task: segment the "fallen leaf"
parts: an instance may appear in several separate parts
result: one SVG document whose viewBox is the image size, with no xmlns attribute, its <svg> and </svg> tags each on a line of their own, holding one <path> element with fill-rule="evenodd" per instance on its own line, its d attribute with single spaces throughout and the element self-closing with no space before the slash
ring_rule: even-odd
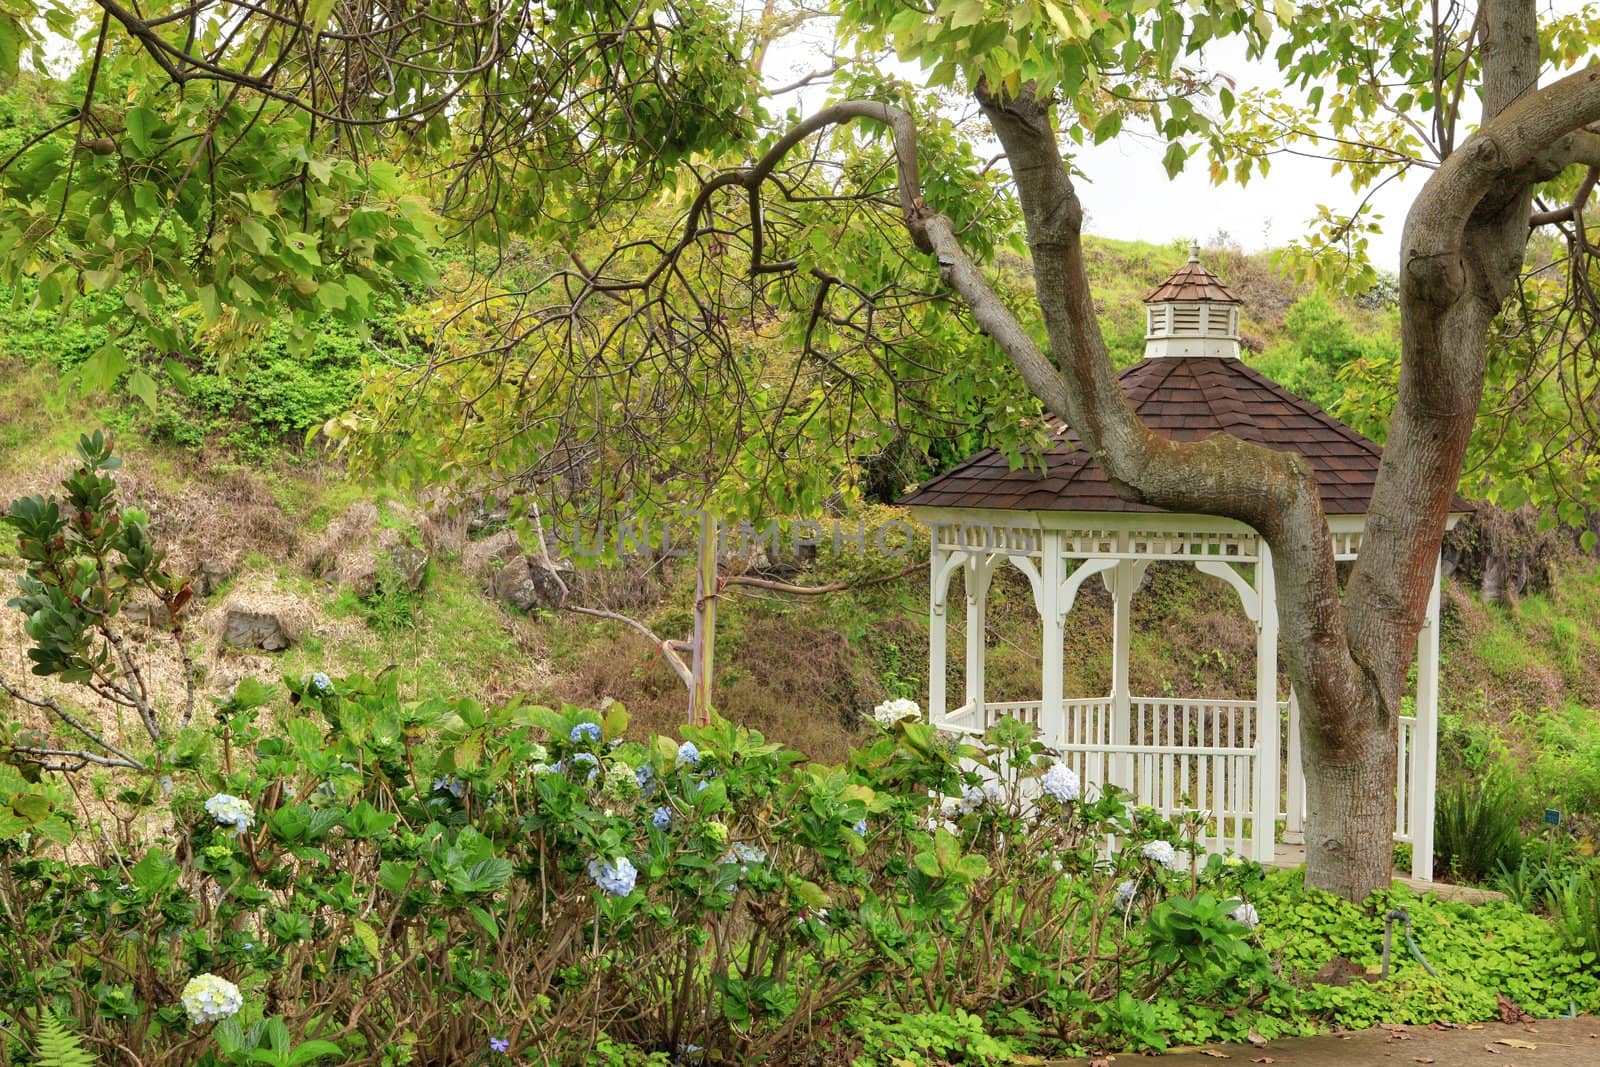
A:
<svg viewBox="0 0 1600 1067">
<path fill-rule="evenodd" d="M 1491 1044 L 1486 1044 L 1484 1047 L 1487 1052 L 1498 1055 L 1500 1051 Z"/>
<path fill-rule="evenodd" d="M 1532 1050 L 1538 1047 L 1536 1044 L 1518 1039 L 1512 1038 L 1497 1039 L 1497 1044 L 1504 1045 L 1511 1048 L 1526 1050 Z"/>
<path fill-rule="evenodd" d="M 1267 1045 L 1267 1040 L 1255 1030 L 1251 1029 L 1247 1035 L 1247 1041 L 1252 1045 L 1258 1048 L 1263 1047 Z"/>
<path fill-rule="evenodd" d="M 1264 1056 L 1263 1057 L 1253 1058 L 1250 1062 L 1260 1064 L 1273 1064 L 1277 1062 L 1272 1056 Z"/>
<path fill-rule="evenodd" d="M 1111 1067 L 1115 1060 L 1114 1056 L 1098 1057 L 1089 1061 L 1088 1067 Z"/>
<path fill-rule="evenodd" d="M 1465 1028 L 1471 1030 L 1481 1030 L 1484 1028 L 1482 1023 L 1470 1023 L 1466 1024 Z"/>
<path fill-rule="evenodd" d="M 1228 1054 L 1212 1049 L 1201 1049 L 1200 1054 L 1208 1057 L 1226 1059 L 1231 1058 Z"/>
</svg>

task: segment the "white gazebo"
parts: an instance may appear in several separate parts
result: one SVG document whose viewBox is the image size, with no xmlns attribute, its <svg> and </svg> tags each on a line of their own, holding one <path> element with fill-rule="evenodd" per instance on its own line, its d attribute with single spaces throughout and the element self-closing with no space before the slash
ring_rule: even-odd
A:
<svg viewBox="0 0 1600 1067">
<path fill-rule="evenodd" d="M 1281 819 L 1286 842 L 1298 842 L 1304 826 L 1305 796 L 1296 699 L 1279 691 L 1276 604 L 1269 546 L 1250 526 L 1213 516 L 1173 513 L 1122 500 L 1067 428 L 1059 427 L 1043 470 L 1013 470 L 1004 454 L 988 449 L 923 485 L 900 502 L 931 530 L 929 719 L 937 728 L 979 733 L 1005 715 L 1034 723 L 1090 787 L 1112 783 L 1166 815 L 1207 811 L 1206 845 L 1270 862 Z M 1121 374 L 1122 387 L 1145 424 L 1175 440 L 1194 440 L 1220 432 L 1307 457 L 1315 470 L 1339 561 L 1355 559 L 1380 458 L 1379 446 L 1248 366 L 1239 356 L 1239 302 L 1200 262 L 1195 248 L 1188 263 L 1148 295 L 1146 358 Z M 1249 699 L 1177 698 L 1135 694 L 1130 687 L 1131 604 L 1151 560 L 1183 561 L 1230 585 L 1257 631 L 1256 693 Z M 1396 839 L 1412 844 L 1414 878 L 1432 877 L 1439 640 L 1438 569 L 1419 641 L 1414 713 L 1399 722 Z M 991 578 L 1007 562 L 1026 575 L 1043 625 L 1038 698 L 995 703 L 985 696 L 985 613 Z M 1098 576 L 1114 601 L 1112 673 L 1104 695 L 1063 693 L 1063 640 L 1069 615 L 1084 583 Z M 959 571 L 965 600 L 965 692 L 954 707 L 947 686 L 950 588 Z M 1467 507 L 1458 500 L 1452 524 Z"/>
</svg>

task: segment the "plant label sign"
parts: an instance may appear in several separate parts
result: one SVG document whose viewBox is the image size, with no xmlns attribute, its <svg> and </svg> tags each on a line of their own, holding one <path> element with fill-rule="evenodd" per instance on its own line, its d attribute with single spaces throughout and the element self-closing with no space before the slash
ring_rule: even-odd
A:
<svg viewBox="0 0 1600 1067">
<path fill-rule="evenodd" d="M 1561 820 L 1561 812 L 1557 809 L 1545 809 L 1543 815 L 1543 822 L 1551 826 L 1558 826 Z"/>
</svg>

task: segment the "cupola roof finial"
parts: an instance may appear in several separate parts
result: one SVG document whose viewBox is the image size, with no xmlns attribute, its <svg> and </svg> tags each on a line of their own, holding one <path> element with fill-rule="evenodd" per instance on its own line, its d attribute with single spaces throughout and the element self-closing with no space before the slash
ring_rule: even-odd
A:
<svg viewBox="0 0 1600 1067">
<path fill-rule="evenodd" d="M 1198 263 L 1200 258 L 1200 244 L 1198 240 L 1192 240 L 1189 261 Z"/>
</svg>

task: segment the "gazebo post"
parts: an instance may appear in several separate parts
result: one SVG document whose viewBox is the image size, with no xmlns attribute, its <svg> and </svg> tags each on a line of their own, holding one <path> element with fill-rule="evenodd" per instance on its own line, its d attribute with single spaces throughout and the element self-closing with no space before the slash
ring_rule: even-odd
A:
<svg viewBox="0 0 1600 1067">
<path fill-rule="evenodd" d="M 1109 575 L 1114 607 L 1112 677 L 1110 697 L 1112 703 L 1111 744 L 1121 746 L 1130 745 L 1132 740 L 1130 676 L 1131 624 L 1131 600 L 1142 572 L 1134 560 L 1121 560 Z M 1125 789 L 1133 789 L 1132 754 L 1121 753 L 1112 760 L 1112 779 Z"/>
<path fill-rule="evenodd" d="M 946 616 L 947 590 L 948 576 L 940 583 L 944 565 L 949 553 L 938 546 L 938 531 L 936 527 L 933 535 L 930 559 L 930 608 L 928 721 L 935 726 L 942 725 L 947 715 L 946 679 L 947 625 Z"/>
<path fill-rule="evenodd" d="M 1427 608 L 1417 644 L 1417 689 L 1415 706 L 1416 718 L 1412 741 L 1412 777 L 1409 795 L 1413 878 L 1432 882 L 1433 865 L 1438 716 L 1438 668 L 1440 644 L 1440 614 L 1441 580 L 1439 564 L 1437 560 Z"/>
<path fill-rule="evenodd" d="M 1304 816 L 1304 772 L 1301 748 L 1298 697 L 1291 684 L 1290 690 L 1287 729 L 1287 767 L 1284 810 L 1286 814 L 1285 833 L 1285 842 L 1291 844 L 1303 844 Z"/>
<path fill-rule="evenodd" d="M 1063 539 L 1060 530 L 1043 530 L 1041 564 L 1041 587 L 1038 607 L 1041 615 L 1041 701 L 1038 722 L 1045 744 L 1056 745 L 1066 741 L 1066 726 L 1063 702 L 1064 617 L 1059 605 L 1064 578 Z"/>
<path fill-rule="evenodd" d="M 972 721 L 978 724 L 984 723 L 986 641 L 985 637 L 987 592 L 995 564 L 995 558 L 972 554 L 966 561 L 963 574 L 966 596 L 966 646 L 965 705 L 972 714 Z"/>
<path fill-rule="evenodd" d="M 1253 858 L 1259 862 L 1269 862 L 1274 858 L 1276 822 L 1280 792 L 1280 719 L 1277 692 L 1277 655 L 1278 619 L 1274 574 L 1270 549 L 1264 538 L 1259 540 L 1259 558 L 1256 568 L 1257 617 L 1256 712 L 1256 774 L 1252 842 Z"/>
</svg>

